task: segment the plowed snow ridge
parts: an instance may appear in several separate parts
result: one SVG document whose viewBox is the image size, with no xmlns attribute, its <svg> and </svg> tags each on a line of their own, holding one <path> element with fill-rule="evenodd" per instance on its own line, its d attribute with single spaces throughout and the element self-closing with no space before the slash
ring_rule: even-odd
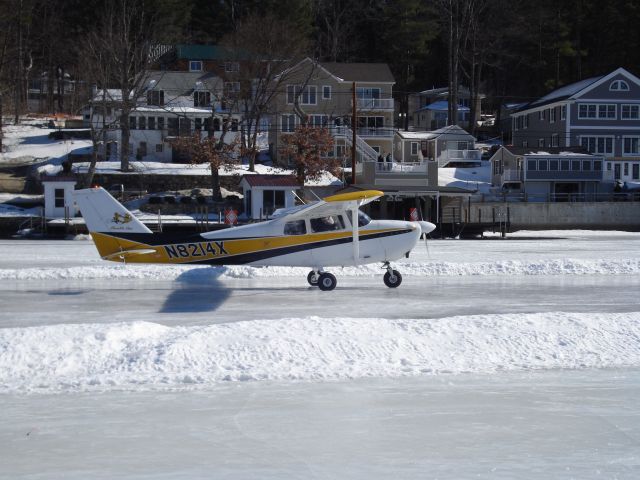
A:
<svg viewBox="0 0 640 480">
<path fill-rule="evenodd" d="M 126 389 L 131 390 L 191 388 L 223 381 L 268 380 L 315 380 L 512 370 L 640 366 L 640 312 L 594 314 L 551 312 L 547 313 L 462 316 L 437 319 L 407 319 L 403 320 L 306 317 L 272 320 L 258 320 L 194 327 L 168 327 L 153 323 L 89 324 L 0 329 L 0 392 L 44 392 Z"/>
<path fill-rule="evenodd" d="M 102 265 L 61 268 L 0 269 L 0 280 L 112 279 L 135 279 L 178 280 L 185 276 L 198 279 L 276 277 L 304 277 L 308 272 L 309 268 L 293 267 L 266 267 L 232 266 L 216 267 L 200 266 L 144 265 Z M 393 264 L 405 276 L 466 276 L 489 275 L 599 275 L 640 274 L 640 259 L 616 260 L 597 260 L 554 259 L 537 261 L 524 261 L 512 260 L 506 261 L 463 263 L 447 262 L 417 262 L 397 263 Z M 372 264 L 358 267 L 335 267 L 328 270 L 340 276 L 375 276 L 381 274 L 380 264 Z"/>
</svg>

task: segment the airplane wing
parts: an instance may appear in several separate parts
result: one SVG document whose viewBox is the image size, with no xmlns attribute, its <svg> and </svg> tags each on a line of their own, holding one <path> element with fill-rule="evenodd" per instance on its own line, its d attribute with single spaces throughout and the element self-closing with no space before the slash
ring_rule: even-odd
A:
<svg viewBox="0 0 640 480">
<path fill-rule="evenodd" d="M 371 202 L 384 195 L 384 192 L 375 190 L 363 190 L 333 195 L 326 197 L 322 200 L 305 205 L 295 207 L 288 211 L 284 210 L 278 215 L 278 219 L 286 219 L 286 221 L 292 220 L 310 215 L 319 216 L 334 214 L 348 209 L 352 209 L 354 205 L 361 206 Z"/>
</svg>

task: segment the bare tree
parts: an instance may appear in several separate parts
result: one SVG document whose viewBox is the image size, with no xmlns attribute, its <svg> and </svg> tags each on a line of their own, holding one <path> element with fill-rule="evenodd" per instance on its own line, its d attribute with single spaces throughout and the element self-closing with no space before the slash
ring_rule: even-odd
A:
<svg viewBox="0 0 640 480">
<path fill-rule="evenodd" d="M 263 120 L 274 114 L 274 106 L 277 96 L 284 91 L 293 71 L 293 67 L 304 57 L 308 47 L 308 39 L 305 32 L 296 25 L 271 13 L 264 15 L 251 14 L 238 24 L 236 31 L 223 40 L 231 55 L 235 57 L 239 66 L 237 77 L 240 84 L 239 103 L 243 116 L 243 130 L 242 151 L 249 159 L 249 170 L 254 171 L 256 157 L 258 153 L 258 134 Z"/>
<path fill-rule="evenodd" d="M 144 0 L 114 0 L 105 1 L 103 11 L 98 14 L 100 19 L 98 26 L 90 35 L 88 41 L 92 43 L 95 53 L 94 58 L 99 58 L 108 64 L 111 85 L 121 91 L 120 120 L 121 137 L 120 148 L 121 171 L 129 171 L 129 149 L 130 132 L 129 117 L 145 90 L 144 74 L 150 63 L 152 50 L 156 36 L 157 19 L 146 10 Z"/>
</svg>

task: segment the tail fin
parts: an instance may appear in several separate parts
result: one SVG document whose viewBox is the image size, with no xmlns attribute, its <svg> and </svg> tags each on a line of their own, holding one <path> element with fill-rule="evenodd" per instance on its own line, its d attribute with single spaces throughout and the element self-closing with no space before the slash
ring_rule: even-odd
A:
<svg viewBox="0 0 640 480">
<path fill-rule="evenodd" d="M 106 191 L 102 187 L 74 191 L 75 200 L 81 212 L 90 233 L 153 233 L 130 212 Z"/>
</svg>

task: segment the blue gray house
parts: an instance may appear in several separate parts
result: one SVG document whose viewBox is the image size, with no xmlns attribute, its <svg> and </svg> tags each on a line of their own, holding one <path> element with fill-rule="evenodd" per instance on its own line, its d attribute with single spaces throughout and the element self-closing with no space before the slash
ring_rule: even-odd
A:
<svg viewBox="0 0 640 480">
<path fill-rule="evenodd" d="M 627 181 L 637 181 L 640 177 L 640 79 L 623 68 L 619 68 L 609 74 L 587 79 L 559 88 L 540 98 L 527 104 L 512 115 L 513 145 L 519 147 L 542 149 L 552 147 L 582 147 L 592 154 L 603 156 L 605 160 L 603 175 L 604 181 L 612 183 L 616 180 Z"/>
</svg>

